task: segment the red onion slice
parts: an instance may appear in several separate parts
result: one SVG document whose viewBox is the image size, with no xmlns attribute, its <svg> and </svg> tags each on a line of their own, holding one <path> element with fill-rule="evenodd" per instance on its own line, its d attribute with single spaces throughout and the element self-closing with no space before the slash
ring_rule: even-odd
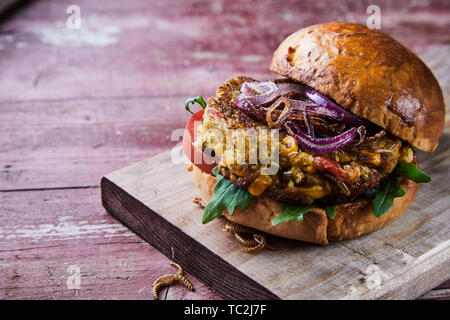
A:
<svg viewBox="0 0 450 320">
<path fill-rule="evenodd" d="M 308 136 L 315 138 L 314 127 L 307 113 L 307 110 L 303 110 L 303 115 L 305 124 L 308 131 Z"/>
<path fill-rule="evenodd" d="M 304 89 L 300 85 L 292 83 L 283 83 L 276 84 L 270 81 L 264 82 L 244 82 L 241 86 L 241 93 L 237 97 L 236 101 L 238 102 L 243 100 L 247 100 L 255 106 L 258 106 L 269 102 L 280 96 L 284 95 L 291 92 L 300 92 L 302 93 Z"/>
<path fill-rule="evenodd" d="M 278 88 L 276 84 L 272 82 L 268 81 L 266 82 L 244 82 L 241 87 L 241 92 L 243 95 L 243 97 L 253 97 L 257 95 L 265 95 L 270 94 L 278 90 Z"/>
<path fill-rule="evenodd" d="M 237 96 L 236 101 L 238 103 L 242 101 L 246 101 L 251 103 L 253 105 L 258 106 L 264 104 L 273 100 L 279 96 L 280 96 L 279 91 L 280 90 L 276 90 L 267 94 L 258 95 L 250 96 L 243 95 L 242 93 Z"/>
<path fill-rule="evenodd" d="M 332 137 L 320 138 L 315 138 L 307 137 L 309 140 L 315 143 L 320 144 L 327 144 L 331 142 L 337 142 L 342 139 L 342 136 L 350 134 L 352 137 L 352 139 L 356 137 L 357 133 L 357 129 L 358 128 L 354 127 L 338 135 Z M 295 129 L 298 132 L 306 136 L 301 130 L 297 123 L 293 122 L 294 121 L 290 121 L 286 124 L 292 125 Z"/>
<path fill-rule="evenodd" d="M 264 122 L 266 118 L 266 111 L 262 109 L 257 109 L 253 104 L 246 100 L 237 100 L 235 103 L 235 107 L 240 110 L 249 115 L 254 117 L 259 120 L 259 121 Z"/>
<path fill-rule="evenodd" d="M 316 138 L 310 137 L 301 131 L 298 125 L 293 122 L 289 121 L 285 126 L 289 134 L 294 137 L 298 144 L 305 149 L 319 154 L 323 154 L 335 151 L 343 147 L 348 144 L 354 139 L 357 134 L 357 128 L 352 128 L 336 136 L 328 138 Z"/>
<path fill-rule="evenodd" d="M 335 118 L 338 120 L 353 125 L 357 126 L 358 125 L 363 125 L 365 121 L 363 121 L 348 111 L 339 106 L 312 88 L 307 86 L 304 91 L 305 96 L 310 100 L 318 105 L 334 111 L 338 113 L 338 117 Z"/>
<path fill-rule="evenodd" d="M 297 109 L 299 110 L 306 111 L 305 110 L 313 112 L 316 114 L 321 115 L 328 116 L 334 119 L 338 119 L 340 116 L 339 112 L 335 110 L 331 109 L 318 105 L 304 101 L 300 100 L 292 100 L 291 98 L 291 104 L 293 109 Z"/>
<path fill-rule="evenodd" d="M 289 115 L 291 106 L 290 101 L 289 99 L 285 97 L 281 97 L 267 110 L 266 117 L 266 121 L 267 123 L 270 128 L 280 128 L 285 122 Z M 284 104 L 284 106 L 280 114 L 275 122 L 273 122 L 272 116 L 272 112 L 279 106 L 282 104 Z"/>
<path fill-rule="evenodd" d="M 292 92 L 303 94 L 304 92 L 304 86 L 296 83 L 288 82 L 281 82 L 276 84 L 280 90 L 282 95 Z"/>
</svg>

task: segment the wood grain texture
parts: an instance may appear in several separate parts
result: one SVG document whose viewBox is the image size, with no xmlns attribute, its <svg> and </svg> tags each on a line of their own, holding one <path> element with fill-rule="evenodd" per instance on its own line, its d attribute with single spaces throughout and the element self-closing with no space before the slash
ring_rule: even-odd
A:
<svg viewBox="0 0 450 320">
<path fill-rule="evenodd" d="M 0 298 L 17 299 L 101 298 L 148 299 L 151 295 L 148 285 L 160 274 L 173 271 L 167 258 L 124 228 L 106 214 L 100 203 L 99 181 L 101 176 L 171 148 L 170 131 L 183 127 L 187 116 L 181 109 L 185 98 L 195 95 L 212 96 L 218 84 L 238 74 L 245 74 L 259 79 L 272 78 L 268 68 L 272 53 L 284 37 L 299 28 L 315 23 L 333 20 L 366 23 L 368 1 L 284 1 L 281 7 L 278 1 L 250 1 L 243 4 L 236 1 L 158 1 L 134 0 L 127 2 L 99 0 L 34 1 L 0 22 L 0 153 L 0 214 L 4 217 L 0 224 L 0 274 L 9 276 L 0 278 Z M 382 12 L 382 29 L 424 57 L 437 75 L 443 87 L 448 87 L 448 21 L 450 10 L 448 1 L 376 1 Z M 196 291 L 192 293 L 177 285 L 162 292 L 161 298 L 218 299 L 217 295 L 192 277 Z M 69 4 L 79 4 L 88 37 L 80 37 L 63 29 Z M 55 236 L 52 228 L 44 228 L 50 224 L 59 227 L 58 216 L 72 215 L 71 224 L 78 225 L 84 219 L 98 227 L 98 232 L 77 234 L 79 229 L 66 228 L 63 234 Z M 67 290 L 67 263 L 81 265 L 82 290 Z M 450 286 L 447 281 L 434 298 L 449 298 L 442 292 Z M 115 223 L 123 238 L 106 231 Z M 19 223 L 28 231 L 15 233 L 13 240 L 1 235 L 12 237 Z M 94 33 L 95 28 L 109 26 L 105 32 Z M 108 262 L 114 267 L 112 272 L 102 265 Z M 29 233 L 40 236 L 32 241 Z"/>
<path fill-rule="evenodd" d="M 83 99 L 63 102 L 0 102 L 2 124 L 0 134 L 3 142 L 0 147 L 0 190 L 15 190 L 45 187 L 49 188 L 99 186 L 99 177 L 141 159 L 147 158 L 165 150 L 176 144 L 178 140 L 171 142 L 171 135 L 173 130 L 184 127 L 189 115 L 182 107 L 185 99 L 176 97 L 175 98 L 129 99 L 103 99 L 95 100 Z M 159 117 L 149 111 L 149 106 L 160 109 Z"/>
<path fill-rule="evenodd" d="M 245 253 L 240 245 L 222 231 L 224 220 L 219 219 L 205 225 L 201 224 L 201 209 L 194 206 L 190 201 L 199 193 L 193 187 L 190 175 L 183 164 L 174 164 L 170 151 L 107 175 L 102 181 L 102 197 L 105 208 L 120 221 L 167 256 L 174 257 L 199 279 L 225 298 L 254 299 L 278 298 L 285 299 L 409 299 L 416 298 L 448 278 L 450 271 L 450 228 L 446 222 L 450 217 L 448 185 L 450 170 L 450 156 L 444 154 L 444 160 L 428 168 L 433 157 L 422 163 L 425 170 L 435 177 L 433 182 L 422 187 L 414 203 L 399 219 L 383 230 L 350 241 L 336 242 L 325 247 L 284 239 L 277 238 L 278 251 L 264 251 L 256 255 Z M 441 144 L 441 148 L 448 150 L 450 139 L 447 133 Z M 376 274 L 370 273 L 370 268 L 380 269 Z M 441 156 L 438 149 L 434 157 Z"/>
<path fill-rule="evenodd" d="M 104 208 L 142 238 L 150 243 L 164 254 L 181 265 L 187 270 L 195 270 L 197 277 L 204 283 L 213 288 L 225 298 L 231 298 L 236 297 L 245 292 L 254 299 L 277 299 L 278 297 L 250 278 L 229 267 L 229 262 L 223 260 L 220 256 L 204 247 L 206 243 L 201 243 L 190 237 L 180 225 L 168 223 L 164 218 L 129 194 L 125 193 L 114 183 L 107 178 L 102 178 L 102 196 Z M 158 187 L 150 192 L 154 194 L 159 194 Z M 170 202 L 166 202 L 165 206 L 170 206 Z M 186 218 L 180 216 L 180 220 Z M 185 207 L 184 203 L 180 204 Z"/>
<path fill-rule="evenodd" d="M 126 8 L 119 2 L 79 0 L 85 32 L 65 29 L 66 8 L 74 2 L 69 0 L 59 1 L 44 0 L 37 1 L 24 12 L 1 25 L 1 35 L 0 67 L 6 80 L 0 84 L 0 100 L 14 101 L 21 100 L 39 100 L 99 97 L 192 95 L 213 93 L 217 85 L 227 79 L 243 73 L 254 78 L 268 78 L 272 76 L 268 68 L 273 53 L 282 39 L 298 29 L 316 23 L 328 21 L 344 21 L 366 23 L 368 15 L 366 11 L 371 1 L 284 1 L 281 9 L 278 1 L 234 1 L 228 2 L 200 0 L 173 0 L 168 2 L 137 0 L 128 2 Z M 447 1 L 436 1 L 430 9 L 426 1 L 386 1 L 377 1 L 382 13 L 382 29 L 417 53 L 423 53 L 430 49 L 448 43 L 448 19 L 450 7 Z"/>
<path fill-rule="evenodd" d="M 99 203 L 100 195 L 100 188 L 28 191 L 25 198 L 22 192 L 0 192 L 0 276 L 0 299 L 152 299 L 152 282 L 161 275 L 174 272 L 168 260 L 158 251 L 136 236 L 106 213 Z M 218 297 L 190 274 L 186 273 L 187 278 L 192 281 L 196 291 L 192 293 L 181 286 L 173 286 L 173 291 L 183 294 L 187 300 L 203 298 L 217 299 Z M 72 275 L 70 266 L 80 267 L 80 289 L 72 289 L 67 286 L 68 278 Z M 168 292 L 165 288 L 160 294 L 163 299 Z"/>
</svg>

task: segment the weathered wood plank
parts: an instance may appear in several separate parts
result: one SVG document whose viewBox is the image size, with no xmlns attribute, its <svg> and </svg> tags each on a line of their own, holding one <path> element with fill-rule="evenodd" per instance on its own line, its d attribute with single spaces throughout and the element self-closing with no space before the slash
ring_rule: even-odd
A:
<svg viewBox="0 0 450 320">
<path fill-rule="evenodd" d="M 195 95 L 213 93 L 218 83 L 241 73 L 261 79 L 272 77 L 268 69 L 272 54 L 282 39 L 299 28 L 316 23 L 335 20 L 365 23 L 369 15 L 365 12 L 371 1 L 354 2 L 349 0 L 326 3 L 311 0 L 299 2 L 295 1 L 284 2 L 282 9 L 277 1 L 232 2 L 188 1 L 177 0 L 168 4 L 156 1 L 132 1 L 125 6 L 109 2 L 82 0 L 76 2 L 81 8 L 83 30 L 67 30 L 64 25 L 68 15 L 65 10 L 73 1 L 37 1 L 12 19 L 0 25 L 0 67 L 4 81 L 0 81 L 0 101 L 39 99 L 140 96 Z M 436 1 L 432 8 L 427 8 L 427 1 L 379 1 L 383 30 L 396 38 L 417 53 L 423 53 L 432 48 L 448 44 L 448 19 L 450 8 L 448 1 Z"/>
<path fill-rule="evenodd" d="M 302 26 L 329 20 L 344 20 L 364 23 L 369 2 L 336 1 L 328 4 L 318 1 L 284 1 L 285 10 L 275 1 L 241 4 L 237 2 L 173 1 L 169 11 L 167 2 L 136 0 L 128 3 L 97 1 L 77 1 L 90 31 L 104 23 L 113 27 L 107 32 L 87 35 L 106 38 L 104 47 L 85 44 L 82 48 L 60 46 L 66 7 L 74 1 L 55 1 L 44 0 L 33 2 L 9 20 L 0 23 L 0 101 L 0 133 L 0 145 L 4 146 L 0 153 L 0 189 L 29 189 L 95 186 L 102 175 L 165 150 L 171 146 L 160 141 L 173 129 L 184 123 L 183 115 L 177 113 L 173 122 L 167 118 L 158 127 L 151 96 L 175 96 L 182 103 L 185 97 L 200 94 L 208 96 L 226 79 L 240 73 L 260 78 L 272 77 L 267 69 L 272 51 L 283 37 Z M 89 253 L 93 239 L 77 238 L 79 251 L 71 251 L 74 239 L 66 239 L 63 247 L 50 244 L 59 238 L 42 236 L 50 245 L 43 249 L 37 240 L 27 247 L 29 239 L 26 234 L 18 233 L 25 237 L 20 250 L 12 246 L 2 253 L 0 264 L 13 258 L 12 254 L 27 252 L 26 262 L 34 266 L 29 270 L 19 260 L 1 270 L 24 268 L 25 280 L 14 286 L 15 273 L 5 282 L 16 298 L 27 297 L 57 298 L 62 297 L 128 297 L 147 298 L 151 295 L 146 286 L 144 296 L 136 294 L 142 281 L 119 283 L 120 279 L 99 277 L 88 292 L 65 295 L 64 282 L 48 287 L 54 277 L 41 271 L 46 265 L 62 274 L 67 271 L 58 263 Z M 420 54 L 448 43 L 449 1 L 433 1 L 431 9 L 426 1 L 377 1 L 382 11 L 383 29 Z M 51 210 L 61 212 L 72 211 L 88 197 L 82 192 L 94 192 L 98 189 L 7 192 L 1 204 L 5 214 L 20 203 L 22 212 L 15 218 L 7 217 L 7 230 L 14 230 L 14 224 L 27 212 L 33 214 L 37 234 L 44 231 L 36 226 L 51 224 L 46 205 L 52 193 L 66 201 L 56 202 Z M 126 246 L 126 250 L 141 254 L 151 247 L 138 241 L 133 247 L 117 242 L 117 248 L 107 251 L 113 245 L 98 235 L 97 252 L 116 252 L 120 257 L 120 246 Z M 104 215 L 95 196 L 82 206 L 85 213 Z M 167 259 L 152 249 L 147 258 L 154 263 L 161 256 L 161 272 L 171 272 Z M 141 135 L 147 135 L 146 122 L 158 130 L 153 139 L 144 139 Z M 443 87 L 449 86 L 448 73 L 441 68 L 439 79 Z M 95 274 L 97 260 L 85 258 L 87 268 Z M 438 64 L 448 56 L 448 51 L 439 53 L 444 59 L 431 58 L 426 62 Z M 118 101 L 98 98 L 117 97 L 124 103 L 122 112 L 118 112 Z M 186 291 L 175 285 L 172 297 L 180 297 Z M 173 103 L 167 113 L 178 112 L 179 101 Z M 138 259 L 126 268 L 139 269 L 141 265 Z M 8 104 L 13 101 L 31 100 L 38 103 Z M 105 219 L 105 229 L 115 220 Z M 0 237 L 0 246 L 10 244 Z M 129 274 L 123 270 L 119 277 L 126 278 Z M 110 261 L 103 255 L 100 259 L 103 263 Z M 203 298 L 209 296 L 203 292 L 196 292 Z"/>
<path fill-rule="evenodd" d="M 186 96 L 167 98 L 80 99 L 55 101 L 0 102 L 0 119 L 2 123 L 0 130 L 0 190 L 52 187 L 91 186 L 98 185 L 98 177 L 140 160 L 147 158 L 172 147 L 171 137 L 173 130 L 183 128 L 189 116 L 183 107 Z M 435 72 L 445 93 L 446 103 L 450 106 L 450 71 L 446 59 L 450 51 L 450 46 L 445 46 L 424 56 L 425 61 L 429 63 Z M 450 124 L 450 113 L 448 112 L 446 121 Z M 213 95 L 211 90 L 205 97 Z M 429 155 L 421 154 L 424 159 Z M 222 79 L 216 86 L 226 79 Z"/>
<path fill-rule="evenodd" d="M 419 298 L 422 300 L 449 300 L 450 293 L 450 289 L 435 289 L 437 290 L 432 290 L 426 294 Z"/>
<path fill-rule="evenodd" d="M 176 143 L 171 141 L 172 132 L 177 128 L 183 129 L 189 116 L 183 106 L 185 98 L 107 100 L 83 100 L 60 102 L 0 103 L 2 125 L 0 129 L 0 190 L 39 188 L 99 186 L 99 177 L 141 159 L 147 158 L 171 147 Z"/>
<path fill-rule="evenodd" d="M 450 279 L 436 287 L 419 298 L 419 299 L 426 300 L 449 300 L 450 298 Z"/>
<path fill-rule="evenodd" d="M 29 191 L 24 198 L 24 192 L 0 192 L 0 269 L 0 299 L 152 299 L 152 282 L 161 275 L 174 272 L 167 258 L 129 231 L 106 213 L 99 202 L 101 191 L 97 188 L 73 190 Z M 190 292 L 181 286 L 173 286 L 172 290 L 190 299 L 209 298 L 219 298 L 191 275 L 187 274 L 195 288 L 196 292 Z M 68 278 L 73 274 L 69 266 L 79 267 L 80 275 L 80 289 L 70 289 L 67 285 Z M 164 298 L 166 290 L 161 292 L 160 297 Z"/>
<path fill-rule="evenodd" d="M 436 193 L 433 189 L 421 190 L 415 206 L 411 206 L 400 219 L 382 231 L 353 240 L 321 247 L 295 241 L 277 239 L 279 250 L 273 252 L 265 251 L 255 256 L 245 253 L 238 244 L 221 231 L 224 221 L 218 220 L 205 225 L 200 224 L 201 209 L 186 206 L 197 193 L 184 166 L 174 164 L 168 152 L 110 174 L 102 180 L 102 197 L 105 208 L 127 226 L 166 255 L 174 254 L 170 248 L 176 248 L 177 259 L 183 263 L 189 271 L 225 298 L 259 298 L 268 297 L 265 288 L 281 299 L 308 299 L 393 298 L 408 299 L 415 298 L 447 279 L 450 272 L 450 228 L 446 222 L 450 217 L 450 209 L 446 206 L 424 208 L 422 199 L 428 198 L 441 203 L 449 203 L 450 197 L 444 186 L 442 193 Z M 441 172 L 436 185 L 446 185 L 449 178 L 450 156 L 434 167 Z M 379 268 L 379 282 L 372 286 L 369 268 Z M 216 273 L 228 275 L 225 280 Z M 240 291 L 233 290 L 239 284 Z"/>
<path fill-rule="evenodd" d="M 123 192 L 115 185 L 105 178 L 102 181 L 102 193 L 103 205 L 110 213 L 114 212 L 116 218 L 128 217 L 120 221 L 167 256 L 172 258 L 187 270 L 196 270 L 196 277 L 219 293 L 225 298 L 233 298 L 245 291 L 252 294 L 254 299 L 276 299 L 277 297 L 258 283 L 234 270 L 229 268 L 229 264 L 214 253 L 205 249 L 202 244 L 193 239 L 176 225 L 168 224 L 154 212 L 144 205 L 136 201 L 134 197 Z M 108 202 L 108 198 L 114 200 Z"/>
</svg>

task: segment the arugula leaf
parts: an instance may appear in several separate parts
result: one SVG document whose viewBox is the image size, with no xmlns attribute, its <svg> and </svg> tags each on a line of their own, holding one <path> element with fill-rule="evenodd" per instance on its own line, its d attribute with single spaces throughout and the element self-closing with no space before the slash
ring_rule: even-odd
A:
<svg viewBox="0 0 450 320">
<path fill-rule="evenodd" d="M 396 197 L 401 197 L 405 195 L 406 191 L 397 184 L 397 178 L 401 177 L 405 177 L 417 183 L 427 182 L 431 181 L 431 178 L 419 169 L 418 170 L 417 164 L 408 164 L 404 162 L 397 166 L 390 176 L 387 183 L 383 186 L 379 188 L 377 193 L 372 201 L 372 210 L 375 216 L 379 217 L 386 213 L 393 205 L 394 199 Z"/>
<path fill-rule="evenodd" d="M 224 177 L 218 173 L 218 166 L 215 166 L 212 170 L 212 172 L 217 179 L 221 179 Z"/>
<path fill-rule="evenodd" d="M 207 108 L 206 107 L 206 104 L 201 95 L 197 97 L 191 98 L 192 99 L 187 99 L 185 103 L 185 109 L 191 113 L 192 115 L 193 113 L 190 109 L 189 104 L 193 104 L 197 103 L 200 104 L 203 109 Z"/>
<path fill-rule="evenodd" d="M 386 185 L 383 186 L 375 197 L 372 201 L 372 210 L 375 216 L 379 217 L 386 213 L 393 205 L 394 199 L 396 197 L 401 197 L 405 195 L 405 190 L 398 185 L 395 178 L 393 179 L 389 179 Z"/>
<path fill-rule="evenodd" d="M 238 188 L 218 173 L 218 167 L 216 166 L 212 171 L 217 178 L 217 182 L 213 190 L 213 196 L 204 209 L 202 216 L 202 223 L 205 224 L 222 215 L 223 212 L 226 208 L 231 216 L 237 206 L 240 210 L 246 210 L 254 196 L 250 194 L 247 190 Z"/>
<path fill-rule="evenodd" d="M 336 205 L 332 206 L 327 206 L 323 209 L 325 210 L 327 215 L 329 219 L 333 219 L 335 218 L 336 210 Z"/>
<path fill-rule="evenodd" d="M 287 221 L 294 220 L 301 222 L 303 221 L 303 214 L 311 210 L 315 207 L 315 205 L 307 206 L 300 206 L 290 205 L 283 203 L 280 207 L 284 210 L 278 214 L 272 221 L 272 225 L 274 226 Z"/>
<path fill-rule="evenodd" d="M 403 163 L 397 166 L 393 173 L 394 177 L 405 177 L 417 183 L 426 182 L 430 182 L 431 178 L 419 169 L 418 170 L 417 164 L 408 164 L 404 162 Z"/>
</svg>

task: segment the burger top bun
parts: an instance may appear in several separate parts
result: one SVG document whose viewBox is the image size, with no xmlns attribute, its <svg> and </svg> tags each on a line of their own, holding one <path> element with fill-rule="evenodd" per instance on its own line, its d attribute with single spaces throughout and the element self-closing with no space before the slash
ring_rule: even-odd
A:
<svg viewBox="0 0 450 320">
<path fill-rule="evenodd" d="M 416 55 L 389 36 L 377 30 L 369 29 L 365 26 L 357 24 L 333 22 L 314 25 L 300 30 L 287 37 L 280 45 L 274 54 L 271 65 L 271 70 L 279 74 L 309 86 L 335 101 L 343 107 L 360 117 L 368 120 L 424 151 L 431 152 L 436 148 L 443 131 L 445 119 L 445 106 L 442 91 L 432 72 Z"/>
</svg>

